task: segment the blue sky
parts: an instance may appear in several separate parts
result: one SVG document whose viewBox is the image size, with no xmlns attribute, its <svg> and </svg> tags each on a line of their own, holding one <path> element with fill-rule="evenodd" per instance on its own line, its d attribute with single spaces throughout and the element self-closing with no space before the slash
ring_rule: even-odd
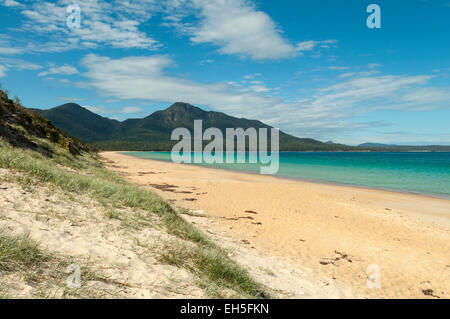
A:
<svg viewBox="0 0 450 319">
<path fill-rule="evenodd" d="M 69 102 L 75 102 L 107 117 L 121 119 L 143 117 L 176 101 L 183 101 L 211 110 L 221 111 L 234 116 L 258 119 L 294 135 L 351 144 L 366 142 L 417 144 L 450 144 L 450 0 L 345 0 L 286 0 L 282 1 L 226 0 L 142 0 L 138 1 L 68 0 L 48 1 L 0 0 L 0 83 L 13 95 L 18 95 L 26 107 L 48 108 Z M 381 29 L 368 29 L 366 7 L 373 2 L 381 7 Z M 79 29 L 70 29 L 66 22 L 68 15 L 66 9 L 69 4 L 78 4 L 81 10 L 81 24 Z"/>
</svg>

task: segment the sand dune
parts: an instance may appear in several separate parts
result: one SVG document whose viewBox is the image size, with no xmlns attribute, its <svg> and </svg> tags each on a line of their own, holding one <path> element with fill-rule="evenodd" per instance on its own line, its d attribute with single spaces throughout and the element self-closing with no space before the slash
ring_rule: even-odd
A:
<svg viewBox="0 0 450 319">
<path fill-rule="evenodd" d="M 225 242 L 229 241 L 279 261 L 279 265 L 292 264 L 301 270 L 296 276 L 323 287 L 333 287 L 333 292 L 327 296 L 337 297 L 450 298 L 450 201 L 423 196 L 357 188 L 313 183 L 185 165 L 136 158 L 113 152 L 106 152 L 101 154 L 107 161 L 110 168 L 121 173 L 130 181 L 153 190 L 176 205 L 187 208 L 207 217 L 188 217 L 197 225 Z M 366 284 L 371 267 L 380 268 L 380 288 L 371 288 Z"/>
<path fill-rule="evenodd" d="M 82 289 L 74 291 L 75 297 L 90 298 L 201 298 L 205 297 L 203 290 L 196 285 L 193 276 L 184 270 L 158 262 L 147 246 L 155 250 L 155 244 L 168 237 L 167 233 L 150 227 L 135 228 L 122 226 L 119 220 L 106 218 L 104 208 L 87 196 L 78 195 L 76 200 L 59 191 L 42 186 L 37 187 L 34 192 L 27 192 L 18 183 L 1 181 L 0 194 L 0 228 L 14 235 L 28 234 L 41 248 L 54 254 L 67 256 L 71 262 L 83 267 L 88 266 L 97 274 L 93 276 L 81 275 Z M 64 274 L 65 268 L 60 265 L 55 265 L 52 275 L 62 273 L 61 278 L 39 284 L 27 281 L 22 274 L 0 275 L 0 284 L 7 287 L 8 296 L 15 298 L 68 298 L 65 281 L 68 275 Z M 0 180 L 13 174 L 9 170 L 0 169 Z M 124 216 L 134 214 L 130 209 L 124 209 L 117 212 Z M 145 243 L 145 247 L 137 245 L 137 242 Z"/>
</svg>

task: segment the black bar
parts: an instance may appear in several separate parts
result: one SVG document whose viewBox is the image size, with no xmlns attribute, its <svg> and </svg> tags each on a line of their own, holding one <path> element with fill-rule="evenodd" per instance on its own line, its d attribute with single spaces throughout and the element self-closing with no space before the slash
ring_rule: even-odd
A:
<svg viewBox="0 0 450 319">
<path fill-rule="evenodd" d="M 36 313 L 43 313 L 68 314 L 83 319 L 87 314 L 98 313 L 103 318 L 107 315 L 119 316 L 126 319 L 139 314 L 143 318 L 172 318 L 176 319 L 205 318 L 226 318 L 230 319 L 251 318 L 265 319 L 270 318 L 311 318 L 327 316 L 334 317 L 345 317 L 355 315 L 359 317 L 376 316 L 386 316 L 392 307 L 398 308 L 402 313 L 409 312 L 414 313 L 427 307 L 432 306 L 435 313 L 439 308 L 448 310 L 449 300 L 438 299 L 418 300 L 319 300 L 315 299 L 311 300 L 220 300 L 214 299 L 196 300 L 163 299 L 165 300 L 0 300 L 0 308 L 4 311 L 11 310 L 17 316 L 23 311 L 36 310 Z"/>
</svg>

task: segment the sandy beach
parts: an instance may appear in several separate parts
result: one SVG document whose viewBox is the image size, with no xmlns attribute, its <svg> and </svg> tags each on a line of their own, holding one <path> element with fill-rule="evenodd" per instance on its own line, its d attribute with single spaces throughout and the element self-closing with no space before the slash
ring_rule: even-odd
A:
<svg viewBox="0 0 450 319">
<path fill-rule="evenodd" d="M 379 297 L 384 298 L 450 298 L 450 201 L 424 196 L 300 181 L 187 165 L 141 159 L 114 152 L 105 152 L 101 154 L 109 168 L 121 173 L 129 181 L 156 192 L 175 206 L 186 208 L 196 215 L 186 217 L 208 233 L 234 242 L 285 263 L 291 263 L 302 269 L 302 274 L 317 285 L 336 287 L 338 293 L 330 297 L 347 298 Z M 367 277 L 371 274 L 370 269 L 380 269 L 380 288 L 367 286 Z"/>
</svg>

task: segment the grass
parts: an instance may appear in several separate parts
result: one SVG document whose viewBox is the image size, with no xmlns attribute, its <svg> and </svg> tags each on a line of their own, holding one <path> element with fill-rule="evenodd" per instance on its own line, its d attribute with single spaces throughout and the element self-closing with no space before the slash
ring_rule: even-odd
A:
<svg viewBox="0 0 450 319">
<path fill-rule="evenodd" d="M 264 288 L 252 279 L 246 270 L 239 266 L 228 257 L 225 251 L 210 240 L 200 231 L 180 217 L 170 205 L 153 192 L 142 189 L 124 180 L 111 171 L 105 169 L 96 154 L 88 153 L 79 156 L 75 156 L 63 149 L 53 147 L 51 143 L 41 139 L 39 142 L 54 150 L 52 159 L 48 159 L 39 153 L 28 150 L 20 150 L 0 141 L 0 167 L 15 170 L 22 173 L 22 183 L 31 185 L 37 182 L 53 185 L 70 194 L 86 194 L 100 203 L 105 207 L 105 218 L 120 219 L 125 226 L 136 227 L 150 227 L 152 214 L 158 215 L 168 233 L 186 242 L 185 244 L 169 246 L 161 256 L 160 261 L 176 266 L 187 269 L 196 275 L 204 285 L 217 287 L 214 291 L 234 290 L 239 296 L 254 298 L 266 298 L 270 296 Z M 135 213 L 131 220 L 122 220 L 113 208 L 127 207 L 133 209 Z M 16 241 L 17 247 L 27 242 L 23 241 Z M 30 244 L 28 253 L 31 258 L 33 256 Z M 221 297 L 220 293 L 213 294 Z"/>
<path fill-rule="evenodd" d="M 41 251 L 36 243 L 31 240 L 27 235 L 15 236 L 7 235 L 3 229 L 0 229 L 0 272 L 8 272 L 39 267 L 44 263 L 50 260 L 50 256 Z"/>
<path fill-rule="evenodd" d="M 227 258 L 225 252 L 221 249 L 207 249 L 197 246 L 189 247 L 173 243 L 163 248 L 160 257 L 160 261 L 182 268 L 186 268 L 197 276 L 204 287 L 212 286 L 207 283 L 213 283 L 215 295 L 221 296 L 217 292 L 217 288 L 228 288 L 238 292 L 245 292 L 250 296 L 263 298 L 268 296 L 261 288 L 261 286 L 253 280 L 243 268 L 232 262 Z"/>
<path fill-rule="evenodd" d="M 98 272 L 93 270 L 91 266 L 81 265 L 81 276 L 83 285 L 80 289 L 68 288 L 66 285 L 66 280 L 68 275 L 65 271 L 70 264 L 78 262 L 69 257 L 49 253 L 42 250 L 37 243 L 30 239 L 28 235 L 15 236 L 7 233 L 4 229 L 0 228 L 0 275 L 3 276 L 8 274 L 17 275 L 23 278 L 24 282 L 34 288 L 33 292 L 33 296 L 44 298 L 54 298 L 56 295 L 64 298 L 72 297 L 91 298 L 99 298 L 116 294 L 115 289 L 108 291 L 96 289 L 85 284 L 89 282 L 101 282 L 109 284 L 114 284 L 109 278 Z M 7 282 L 0 282 L 0 299 L 13 298 L 16 296 L 10 294 Z"/>
<path fill-rule="evenodd" d="M 118 210 L 111 209 L 107 209 L 105 213 L 105 216 L 110 219 L 116 219 L 120 220 L 120 214 L 116 211 Z"/>
</svg>

